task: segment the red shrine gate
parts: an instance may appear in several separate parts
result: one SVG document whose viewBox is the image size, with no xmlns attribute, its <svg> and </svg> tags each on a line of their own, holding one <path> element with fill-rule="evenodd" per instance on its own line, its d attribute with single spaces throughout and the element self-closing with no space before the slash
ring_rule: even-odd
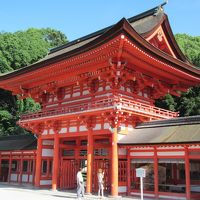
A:
<svg viewBox="0 0 200 200">
<path fill-rule="evenodd" d="M 80 138 L 76 139 L 76 138 L 68 140 L 63 140 L 61 145 L 60 143 L 60 156 L 61 160 L 60 169 L 60 184 L 59 184 L 61 189 L 75 189 L 77 185 L 76 184 L 76 174 L 80 167 L 87 173 L 87 142 L 86 138 Z M 93 163 L 93 174 L 92 172 L 93 178 L 92 191 L 97 193 L 98 188 L 97 173 L 99 168 L 102 168 L 104 170 L 105 176 L 104 182 L 105 186 L 105 190 L 106 192 L 110 192 L 110 176 L 109 178 L 110 170 L 110 144 L 109 146 L 110 140 L 106 138 L 97 137 L 94 141 L 95 149 L 94 148 Z"/>
<path fill-rule="evenodd" d="M 41 111 L 37 113 L 22 115 L 18 125 L 38 135 L 38 145 L 36 163 L 35 185 L 39 187 L 66 188 L 74 188 L 76 171 L 80 167 L 87 167 L 86 191 L 90 193 L 97 190 L 96 172 L 99 167 L 105 169 L 105 186 L 112 196 L 117 196 L 119 192 L 130 194 L 130 169 L 130 165 L 125 164 L 127 159 L 124 155 L 128 155 L 122 150 L 119 154 L 118 142 L 121 137 L 128 135 L 130 130 L 133 130 L 137 123 L 161 119 L 167 119 L 177 117 L 178 113 L 158 108 L 154 104 L 155 100 L 168 94 L 180 96 L 180 91 L 187 91 L 187 89 L 200 83 L 200 72 L 186 60 L 175 41 L 167 17 L 163 12 L 162 5 L 132 18 L 120 20 L 117 24 L 52 50 L 48 56 L 36 63 L 20 70 L 0 77 L 0 87 L 9 90 L 23 98 L 31 97 L 42 105 Z M 190 199 L 189 182 L 187 182 L 186 195 Z M 157 188 L 154 193 L 158 195 Z M 145 21 L 149 22 L 147 26 Z"/>
</svg>

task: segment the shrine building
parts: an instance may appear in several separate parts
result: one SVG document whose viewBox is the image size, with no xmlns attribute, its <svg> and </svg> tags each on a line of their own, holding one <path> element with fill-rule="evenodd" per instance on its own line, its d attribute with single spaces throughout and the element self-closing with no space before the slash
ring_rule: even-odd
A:
<svg viewBox="0 0 200 200">
<path fill-rule="evenodd" d="M 168 94 L 179 96 L 181 92 L 186 92 L 189 88 L 200 84 L 200 71 L 188 61 L 179 48 L 172 32 L 167 16 L 164 12 L 163 4 L 150 10 L 128 19 L 123 18 L 116 24 L 63 45 L 52 49 L 46 57 L 35 63 L 15 71 L 0 76 L 0 87 L 10 91 L 22 99 L 30 97 L 41 104 L 41 111 L 34 113 L 21 115 L 18 125 L 32 132 L 37 138 L 37 149 L 28 145 L 34 144 L 35 139 L 23 138 L 28 144 L 13 148 L 1 148 L 0 140 L 0 179 L 7 182 L 30 183 L 38 187 L 50 187 L 54 190 L 59 189 L 76 189 L 76 173 L 81 166 L 86 172 L 86 193 L 96 193 L 98 188 L 97 171 L 101 167 L 105 173 L 104 181 L 105 191 L 113 197 L 120 195 L 131 195 L 136 196 L 140 194 L 140 183 L 135 172 L 138 167 L 146 168 L 146 176 L 144 180 L 144 195 L 148 197 L 175 199 L 200 199 L 200 116 L 179 118 L 178 113 L 156 107 L 154 101 Z"/>
</svg>

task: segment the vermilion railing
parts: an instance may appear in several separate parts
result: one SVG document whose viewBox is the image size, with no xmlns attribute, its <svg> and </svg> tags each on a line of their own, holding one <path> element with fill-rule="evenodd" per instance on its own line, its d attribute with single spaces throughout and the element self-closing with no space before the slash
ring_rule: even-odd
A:
<svg viewBox="0 0 200 200">
<path fill-rule="evenodd" d="M 26 120 L 39 118 L 55 116 L 57 115 L 72 114 L 84 112 L 94 111 L 96 110 L 110 108 L 116 110 L 122 110 L 126 112 L 133 112 L 139 115 L 139 114 L 143 114 L 154 117 L 166 118 L 170 118 L 177 117 L 178 113 L 177 112 L 173 112 L 153 106 L 149 105 L 150 104 L 143 103 L 125 98 L 118 97 L 114 96 L 111 96 L 104 99 L 99 100 L 95 100 L 92 102 L 83 103 L 71 104 L 65 104 L 65 106 L 61 107 L 55 107 L 54 109 L 50 110 L 41 111 L 36 113 L 28 114 L 21 115 L 21 120 Z"/>
</svg>

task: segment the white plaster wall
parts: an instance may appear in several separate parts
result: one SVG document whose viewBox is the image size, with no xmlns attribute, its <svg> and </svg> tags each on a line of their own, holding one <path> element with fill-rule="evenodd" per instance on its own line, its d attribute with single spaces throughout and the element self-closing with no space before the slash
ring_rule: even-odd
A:
<svg viewBox="0 0 200 200">
<path fill-rule="evenodd" d="M 69 132 L 77 132 L 77 127 L 70 127 L 69 130 Z"/>
<path fill-rule="evenodd" d="M 104 129 L 109 129 L 110 127 L 109 123 L 104 123 Z"/>
<path fill-rule="evenodd" d="M 57 104 L 50 104 L 52 105 L 48 105 L 45 107 L 49 108 L 54 107 L 59 105 Z"/>
<path fill-rule="evenodd" d="M 109 85 L 108 84 L 105 88 L 105 90 L 110 90 L 111 89 Z"/>
<path fill-rule="evenodd" d="M 88 90 L 84 90 L 83 93 L 83 95 L 85 95 L 89 94 L 89 91 Z"/>
<path fill-rule="evenodd" d="M 79 128 L 80 131 L 87 131 L 87 130 L 86 126 L 81 125 Z"/>
<path fill-rule="evenodd" d="M 118 151 L 118 155 L 127 155 L 126 149 L 122 148 L 119 148 Z"/>
<path fill-rule="evenodd" d="M 64 98 L 65 99 L 70 98 L 71 95 L 70 94 L 66 94 Z"/>
<path fill-rule="evenodd" d="M 184 147 L 182 146 L 170 146 L 166 147 L 164 146 L 162 147 L 163 146 L 159 147 L 158 146 L 157 150 L 164 149 L 179 149 L 182 150 L 180 149 L 184 150 Z"/>
<path fill-rule="evenodd" d="M 130 155 L 133 156 L 140 156 L 138 157 L 143 156 L 153 156 L 154 154 L 154 152 L 131 152 Z"/>
<path fill-rule="evenodd" d="M 101 130 L 101 124 L 96 124 L 96 125 L 93 130 Z"/>
<path fill-rule="evenodd" d="M 40 185 L 51 185 L 52 184 L 52 180 L 40 180 Z"/>
<path fill-rule="evenodd" d="M 118 141 L 122 140 L 125 136 L 126 138 L 126 135 L 124 134 L 118 134 L 117 137 L 118 137 Z"/>
<path fill-rule="evenodd" d="M 45 157 L 53 157 L 53 149 L 42 149 L 42 156 Z"/>
<path fill-rule="evenodd" d="M 192 145 L 187 148 L 191 149 L 196 149 L 200 148 L 200 145 Z"/>
<path fill-rule="evenodd" d="M 125 186 L 119 186 L 118 188 L 118 192 L 121 193 L 127 192 L 127 187 Z"/>
<path fill-rule="evenodd" d="M 159 152 L 158 150 L 157 155 L 160 156 L 184 156 L 185 154 L 185 152 L 183 151 L 177 151 L 171 152 L 173 151 L 163 152 Z"/>
<path fill-rule="evenodd" d="M 11 174 L 11 179 L 10 177 L 11 181 L 17 181 L 17 174 Z"/>
<path fill-rule="evenodd" d="M 29 175 L 29 182 L 32 182 L 33 180 L 33 176 L 31 175 Z"/>
<path fill-rule="evenodd" d="M 127 92 L 131 92 L 130 88 L 127 88 Z"/>
<path fill-rule="evenodd" d="M 49 134 L 54 134 L 54 130 L 52 129 L 50 129 L 49 132 Z"/>
<path fill-rule="evenodd" d="M 44 130 L 42 134 L 42 135 L 46 135 L 48 132 L 48 130 Z"/>
<path fill-rule="evenodd" d="M 55 97 L 54 95 L 54 101 L 57 101 L 58 100 L 56 95 Z"/>
<path fill-rule="evenodd" d="M 186 198 L 184 197 L 171 196 L 167 195 L 159 195 L 160 198 L 168 199 L 172 200 L 173 199 L 182 200 L 186 200 Z"/>
<path fill-rule="evenodd" d="M 28 175 L 26 174 L 22 174 L 22 182 L 28 182 Z"/>
<path fill-rule="evenodd" d="M 75 97 L 80 96 L 80 92 L 75 92 L 77 93 L 73 93 L 72 96 L 73 97 Z"/>
<path fill-rule="evenodd" d="M 98 92 L 103 91 L 103 87 L 99 87 Z"/>
<path fill-rule="evenodd" d="M 43 140 L 42 143 L 44 145 L 54 145 L 54 140 Z"/>
<path fill-rule="evenodd" d="M 60 134 L 65 133 L 67 132 L 67 128 L 61 128 L 61 131 L 59 132 Z"/>
<path fill-rule="evenodd" d="M 122 87 L 121 85 L 120 90 L 125 91 L 125 89 L 123 85 Z"/>
</svg>

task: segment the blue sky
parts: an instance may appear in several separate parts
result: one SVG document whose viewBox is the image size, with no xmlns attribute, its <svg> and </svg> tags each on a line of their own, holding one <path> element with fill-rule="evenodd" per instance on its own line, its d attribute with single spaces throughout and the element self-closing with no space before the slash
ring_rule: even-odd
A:
<svg viewBox="0 0 200 200">
<path fill-rule="evenodd" d="M 129 18 L 154 7 L 164 2 L 164 0 L 0 0 L 1 9 L 0 12 L 0 31 L 13 32 L 20 30 L 25 30 L 31 27 L 40 28 L 44 28 L 48 27 L 57 29 L 66 34 L 67 38 L 71 41 L 80 37 L 81 37 L 105 27 L 116 23 L 123 17 Z M 200 0 L 169 0 L 168 4 L 164 6 L 165 13 L 167 13 L 172 29 L 174 33 L 186 33 L 195 36 L 200 36 Z"/>
</svg>

